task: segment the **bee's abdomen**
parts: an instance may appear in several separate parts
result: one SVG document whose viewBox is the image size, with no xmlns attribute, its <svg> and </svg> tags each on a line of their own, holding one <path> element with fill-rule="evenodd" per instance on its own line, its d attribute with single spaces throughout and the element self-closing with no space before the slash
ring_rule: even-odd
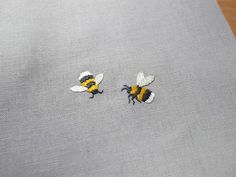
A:
<svg viewBox="0 0 236 177">
<path fill-rule="evenodd" d="M 148 100 L 152 92 L 148 89 L 146 89 L 142 96 L 142 101 L 144 102 Z"/>
<path fill-rule="evenodd" d="M 96 85 L 95 81 L 90 81 L 92 82 L 89 82 L 86 86 L 88 89 L 92 87 L 94 85 Z"/>
</svg>

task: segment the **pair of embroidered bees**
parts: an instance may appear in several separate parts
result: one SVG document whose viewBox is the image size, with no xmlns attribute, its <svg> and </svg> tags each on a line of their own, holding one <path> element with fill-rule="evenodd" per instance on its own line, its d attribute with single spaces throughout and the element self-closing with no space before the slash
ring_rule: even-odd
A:
<svg viewBox="0 0 236 177">
<path fill-rule="evenodd" d="M 137 76 L 137 81 L 136 85 L 129 86 L 125 85 L 124 86 L 121 90 L 122 91 L 126 90 L 128 94 L 128 103 L 130 103 L 132 99 L 133 105 L 135 104 L 134 98 L 135 99 L 141 103 L 141 102 L 150 103 L 154 100 L 155 94 L 147 88 L 145 86 L 149 85 L 150 84 L 154 81 L 154 76 L 150 75 L 145 77 L 143 72 L 139 72 Z M 87 71 L 80 73 L 79 80 L 81 84 L 80 86 L 76 85 L 70 88 L 73 92 L 83 92 L 85 91 L 89 93 L 92 93 L 91 99 L 94 98 L 94 95 L 100 93 L 98 94 L 103 94 L 103 90 L 99 92 L 99 86 L 101 82 L 103 79 L 103 73 L 99 74 L 94 77 L 94 75 L 88 71 Z"/>
</svg>

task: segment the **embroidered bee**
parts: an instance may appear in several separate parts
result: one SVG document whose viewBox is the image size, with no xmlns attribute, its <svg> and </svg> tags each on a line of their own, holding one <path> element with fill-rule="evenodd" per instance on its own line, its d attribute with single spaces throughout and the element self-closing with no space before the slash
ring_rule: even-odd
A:
<svg viewBox="0 0 236 177">
<path fill-rule="evenodd" d="M 92 93 L 91 99 L 94 98 L 94 95 L 100 93 L 98 94 L 102 94 L 103 93 L 103 89 L 102 91 L 99 91 L 99 85 L 103 79 L 103 75 L 102 73 L 97 75 L 94 78 L 93 74 L 88 71 L 84 71 L 86 72 L 82 72 L 79 77 L 79 80 L 81 84 L 80 86 L 76 85 L 70 88 L 73 92 L 83 92 L 85 91 L 89 93 Z"/>
<path fill-rule="evenodd" d="M 154 100 L 155 94 L 151 91 L 144 86 L 146 86 L 150 84 L 154 81 L 154 76 L 149 75 L 151 76 L 144 77 L 144 73 L 140 72 L 139 72 L 137 76 L 137 85 L 130 86 L 124 85 L 124 87 L 121 91 L 127 90 L 129 103 L 132 100 L 134 106 L 135 102 L 134 99 L 141 103 L 141 102 L 150 103 Z M 131 99 L 130 98 L 131 96 Z"/>
</svg>

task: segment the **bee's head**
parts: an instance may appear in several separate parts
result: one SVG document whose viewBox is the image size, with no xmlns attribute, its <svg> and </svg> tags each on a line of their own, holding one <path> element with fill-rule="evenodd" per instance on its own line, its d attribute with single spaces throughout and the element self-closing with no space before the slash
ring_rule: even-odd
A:
<svg viewBox="0 0 236 177">
<path fill-rule="evenodd" d="M 127 86 L 128 85 L 123 85 L 124 87 L 120 90 L 122 91 L 126 90 L 129 95 L 131 91 L 131 87 Z"/>
</svg>

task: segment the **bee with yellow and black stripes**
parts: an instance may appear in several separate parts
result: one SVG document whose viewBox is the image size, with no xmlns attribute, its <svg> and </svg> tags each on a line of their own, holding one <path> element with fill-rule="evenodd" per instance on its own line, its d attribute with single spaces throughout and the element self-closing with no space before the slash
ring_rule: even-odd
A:
<svg viewBox="0 0 236 177">
<path fill-rule="evenodd" d="M 124 89 L 123 87 L 121 91 L 122 91 L 126 90 L 129 95 L 128 96 L 129 104 L 132 99 L 133 105 L 135 104 L 134 98 L 135 99 L 141 103 L 141 102 L 150 103 L 154 100 L 155 94 L 151 91 L 144 86 L 146 86 L 150 84 L 154 81 L 154 76 L 149 75 L 151 76 L 144 77 L 144 73 L 140 72 L 139 72 L 137 76 L 137 84 L 132 86 L 130 86 L 124 85 Z"/>
<path fill-rule="evenodd" d="M 89 93 L 92 93 L 91 99 L 94 98 L 94 95 L 100 93 L 98 94 L 102 94 L 103 93 L 103 89 L 102 91 L 99 91 L 99 85 L 103 79 L 103 75 L 102 73 L 97 75 L 94 78 L 93 74 L 88 71 L 84 71 L 86 72 L 82 72 L 79 77 L 79 80 L 81 84 L 80 86 L 76 85 L 70 88 L 74 92 L 83 92 L 85 91 Z"/>
</svg>

